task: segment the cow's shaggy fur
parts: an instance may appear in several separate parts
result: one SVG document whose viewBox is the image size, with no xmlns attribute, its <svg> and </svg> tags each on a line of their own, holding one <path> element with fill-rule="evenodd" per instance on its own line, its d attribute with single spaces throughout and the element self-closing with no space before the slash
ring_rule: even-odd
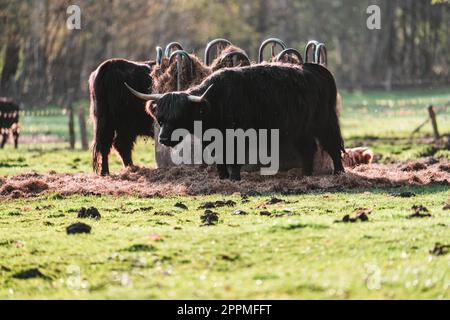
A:
<svg viewBox="0 0 450 320">
<path fill-rule="evenodd" d="M 13 137 L 14 145 L 16 149 L 18 148 L 19 130 L 19 106 L 10 99 L 0 97 L 0 136 L 2 137 L 2 141 L 0 143 L 0 148 L 3 148 L 7 141 L 10 135 Z"/>
<path fill-rule="evenodd" d="M 145 111 L 145 102 L 134 97 L 124 86 L 124 82 L 131 84 L 144 92 L 150 93 L 152 85 L 150 73 L 155 64 L 154 61 L 139 63 L 122 59 L 111 59 L 104 62 L 90 75 L 89 84 L 91 107 L 91 116 L 94 129 L 94 137 L 92 145 L 92 161 L 94 171 L 103 175 L 109 174 L 108 156 L 112 147 L 117 151 L 121 158 L 124 166 L 133 166 L 132 151 L 137 136 L 148 136 L 153 137 L 153 120 Z"/>
<path fill-rule="evenodd" d="M 157 103 L 156 111 L 148 109 L 162 125 L 161 137 L 170 141 L 172 131 L 180 127 L 191 129 L 195 120 L 202 121 L 203 129 L 216 128 L 224 132 L 227 128 L 256 129 L 280 129 L 280 138 L 292 141 L 302 156 L 304 170 L 307 175 L 312 174 L 313 157 L 317 148 L 316 139 L 333 160 L 335 174 L 343 171 L 341 153 L 344 149 L 336 107 L 337 90 L 334 78 L 328 69 L 316 64 L 306 64 L 299 66 L 270 63 L 247 67 L 226 69 L 214 73 L 199 85 L 184 92 L 167 93 Z M 189 101 L 188 95 L 202 96 L 211 85 L 212 87 L 207 96 L 206 101 L 201 104 Z M 240 179 L 240 165 L 231 165 L 231 179 Z M 227 177 L 227 169 L 218 165 L 219 175 L 223 178 Z"/>
</svg>

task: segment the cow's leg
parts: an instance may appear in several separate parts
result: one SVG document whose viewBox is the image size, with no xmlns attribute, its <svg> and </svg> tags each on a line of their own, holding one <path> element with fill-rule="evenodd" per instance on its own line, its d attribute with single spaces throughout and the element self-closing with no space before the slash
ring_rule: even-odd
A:
<svg viewBox="0 0 450 320">
<path fill-rule="evenodd" d="M 14 144 L 14 148 L 17 149 L 18 149 L 19 131 L 18 133 L 18 131 L 14 131 L 13 134 Z"/>
<path fill-rule="evenodd" d="M 122 160 L 123 166 L 126 167 L 133 166 L 132 155 L 133 146 L 134 146 L 135 137 L 125 137 L 125 135 L 117 134 L 117 136 L 115 137 L 113 145 L 115 149 L 119 154 Z"/>
<path fill-rule="evenodd" d="M 341 148 L 339 144 L 337 143 L 330 143 L 330 140 L 323 140 L 325 141 L 320 141 L 323 148 L 329 154 L 332 159 L 334 167 L 334 174 L 339 174 L 345 172 L 342 162 Z"/>
<path fill-rule="evenodd" d="M 230 180 L 235 181 L 240 181 L 241 179 L 240 170 L 241 172 L 241 166 L 243 165 L 236 164 L 232 164 L 234 165 L 229 165 L 230 171 Z"/>
<path fill-rule="evenodd" d="M 4 131 L 2 134 L 2 141 L 0 145 L 0 148 L 4 148 L 5 145 L 8 139 L 9 135 L 6 131 L 6 134 Z"/>
<path fill-rule="evenodd" d="M 317 149 L 317 146 L 314 138 L 310 137 L 304 137 L 297 142 L 297 147 L 301 156 L 302 162 L 303 175 L 310 176 L 313 174 L 313 165 L 314 155 Z"/>
<path fill-rule="evenodd" d="M 104 176 L 109 175 L 109 156 L 113 141 L 114 133 L 111 129 L 111 131 L 105 131 L 103 136 L 100 139 L 101 143 L 100 143 L 101 165 L 101 175 Z"/>
<path fill-rule="evenodd" d="M 216 166 L 219 177 L 219 179 L 223 180 L 224 179 L 228 179 L 230 175 L 229 174 L 227 167 L 225 164 L 217 164 Z"/>
</svg>

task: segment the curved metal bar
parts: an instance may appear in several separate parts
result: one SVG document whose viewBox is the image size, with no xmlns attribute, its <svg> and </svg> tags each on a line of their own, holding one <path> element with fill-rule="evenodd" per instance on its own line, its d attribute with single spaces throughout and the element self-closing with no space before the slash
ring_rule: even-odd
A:
<svg viewBox="0 0 450 320">
<path fill-rule="evenodd" d="M 319 44 L 319 42 L 315 40 L 312 40 L 308 42 L 305 48 L 305 61 L 306 63 L 310 61 L 309 60 L 310 50 L 312 50 L 312 57 L 313 61 L 311 62 L 315 63 L 315 55 L 316 49 Z"/>
<path fill-rule="evenodd" d="M 299 64 L 303 64 L 304 62 L 303 57 L 302 57 L 300 52 L 297 50 L 293 48 L 289 48 L 284 50 L 279 54 L 278 55 L 276 59 L 277 62 L 280 62 L 282 58 L 286 55 L 288 55 L 292 54 L 296 56 L 297 56 L 298 60 L 299 60 Z"/>
<path fill-rule="evenodd" d="M 233 44 L 229 41 L 229 40 L 221 38 L 217 38 L 209 42 L 206 47 L 204 57 L 204 62 L 206 66 L 209 66 L 210 62 L 209 55 L 211 50 L 214 46 L 222 44 L 228 46 Z"/>
<path fill-rule="evenodd" d="M 163 57 L 163 49 L 159 46 L 157 46 L 156 49 L 156 61 L 157 65 L 161 65 Z"/>
<path fill-rule="evenodd" d="M 265 48 L 268 44 L 272 44 L 273 46 L 278 45 L 282 48 L 282 50 L 286 49 L 287 45 L 281 40 L 277 38 L 270 38 L 263 41 L 263 42 L 260 47 L 258 53 L 258 57 L 259 57 L 258 61 L 260 64 L 263 60 L 263 53 Z"/>
<path fill-rule="evenodd" d="M 249 66 L 251 63 L 249 58 L 245 53 L 238 51 L 233 51 L 228 53 L 224 56 L 221 58 L 220 63 L 224 62 L 222 61 L 224 60 L 231 57 L 232 58 L 236 56 L 237 57 L 241 59 L 239 60 L 244 60 L 248 62 Z"/>
<path fill-rule="evenodd" d="M 319 43 L 321 44 L 318 44 L 315 50 L 315 59 L 314 57 L 315 62 L 324 66 L 327 66 L 327 50 L 324 43 Z"/>
<path fill-rule="evenodd" d="M 184 50 L 182 46 L 179 42 L 172 42 L 168 44 L 165 49 L 164 54 L 166 58 L 169 58 L 172 49 L 180 50 Z"/>
<path fill-rule="evenodd" d="M 190 79 L 194 78 L 193 77 L 193 64 L 191 59 L 189 55 L 186 51 L 182 50 L 178 50 L 173 52 L 170 56 L 169 61 L 169 65 L 171 65 L 175 57 L 180 57 L 180 58 L 184 57 L 188 60 L 189 64 L 190 72 Z M 177 78 L 178 90 L 181 90 L 181 77 L 180 79 L 181 73 L 181 65 L 180 67 L 181 60 L 177 60 Z"/>
</svg>

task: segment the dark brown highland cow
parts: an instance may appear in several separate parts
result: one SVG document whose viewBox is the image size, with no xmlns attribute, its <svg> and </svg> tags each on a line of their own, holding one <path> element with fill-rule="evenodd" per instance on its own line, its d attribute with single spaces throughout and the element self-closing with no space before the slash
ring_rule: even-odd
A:
<svg viewBox="0 0 450 320">
<path fill-rule="evenodd" d="M 151 110 L 161 127 L 160 142 L 172 147 L 182 141 L 171 141 L 172 132 L 178 128 L 193 128 L 194 121 L 202 121 L 203 129 L 216 128 L 224 133 L 226 129 L 279 129 L 281 141 L 291 140 L 301 155 L 305 175 L 311 175 L 313 170 L 313 158 L 317 148 L 316 139 L 333 160 L 335 173 L 344 172 L 341 155 L 344 150 L 344 144 L 341 134 L 336 108 L 337 89 L 333 75 L 324 67 L 318 64 L 307 63 L 300 66 L 277 64 L 264 64 L 247 67 L 225 69 L 214 73 L 197 86 L 183 92 L 175 92 L 164 94 L 143 94 L 132 90 L 140 99 L 157 101 L 156 108 Z M 219 177 L 240 180 L 240 165 L 235 163 L 217 165 Z"/>
<path fill-rule="evenodd" d="M 94 171 L 103 175 L 109 174 L 108 156 L 112 147 L 117 151 L 121 158 L 124 166 L 133 166 L 132 155 L 132 150 L 137 136 L 148 136 L 153 137 L 153 120 L 145 111 L 145 103 L 132 95 L 123 85 L 124 81 L 132 83 L 142 91 L 147 93 L 151 92 L 152 83 L 150 75 L 152 68 L 156 65 L 156 61 L 152 61 L 140 63 L 122 59 L 111 59 L 104 62 L 90 75 L 89 84 L 91 107 L 91 117 L 94 129 L 94 135 L 92 147 L 92 159 Z"/>
<path fill-rule="evenodd" d="M 12 101 L 11 99 L 0 97 L 0 136 L 2 137 L 2 141 L 0 143 L 0 148 L 3 148 L 7 141 L 10 135 L 12 135 L 14 143 L 14 147 L 17 149 L 18 148 L 19 130 L 19 106 Z"/>
</svg>

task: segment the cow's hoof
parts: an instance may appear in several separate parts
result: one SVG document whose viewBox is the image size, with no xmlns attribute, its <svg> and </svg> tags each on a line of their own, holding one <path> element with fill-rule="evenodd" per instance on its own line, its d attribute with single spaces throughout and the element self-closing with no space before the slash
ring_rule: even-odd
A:
<svg viewBox="0 0 450 320">
<path fill-rule="evenodd" d="M 219 178 L 220 180 L 224 180 L 229 178 L 229 174 L 227 173 L 219 173 Z"/>
<path fill-rule="evenodd" d="M 239 176 L 235 175 L 231 175 L 230 178 L 231 181 L 241 181 L 241 178 L 239 174 Z"/>
</svg>

